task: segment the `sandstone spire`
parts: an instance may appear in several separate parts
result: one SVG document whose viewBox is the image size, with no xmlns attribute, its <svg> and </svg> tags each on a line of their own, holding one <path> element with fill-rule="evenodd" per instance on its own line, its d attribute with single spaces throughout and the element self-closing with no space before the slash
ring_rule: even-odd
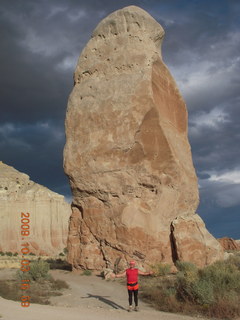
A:
<svg viewBox="0 0 240 320">
<path fill-rule="evenodd" d="M 129 258 L 136 258 L 141 266 L 162 261 L 171 262 L 178 257 L 179 244 L 177 234 L 173 236 L 178 224 L 174 219 L 182 215 L 194 216 L 199 200 L 197 179 L 193 164 L 187 133 L 187 112 L 185 103 L 172 76 L 162 60 L 161 51 L 164 29 L 146 12 L 134 5 L 112 13 L 97 26 L 79 59 L 74 76 L 75 84 L 69 99 L 66 118 L 66 135 L 67 139 L 64 152 L 64 166 L 70 182 L 73 195 L 73 204 L 68 245 L 69 251 L 69 261 L 76 268 L 100 269 L 107 264 L 113 265 L 120 258 L 123 266 Z M 203 242 L 206 248 L 208 235 L 212 240 L 215 254 L 213 260 L 218 257 L 221 250 L 217 241 L 206 231 L 207 237 L 192 240 Z M 202 260 L 202 252 L 192 259 L 197 263 Z M 193 219 L 192 224 L 198 223 Z"/>
</svg>

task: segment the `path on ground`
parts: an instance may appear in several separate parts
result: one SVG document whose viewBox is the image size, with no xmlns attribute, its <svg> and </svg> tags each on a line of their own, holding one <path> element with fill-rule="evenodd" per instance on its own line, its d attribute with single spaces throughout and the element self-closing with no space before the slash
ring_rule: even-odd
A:
<svg viewBox="0 0 240 320">
<path fill-rule="evenodd" d="M 63 289 L 63 295 L 59 296 L 51 297 L 51 305 L 43 305 L 33 304 L 28 308 L 21 307 L 20 302 L 16 302 L 4 299 L 0 297 L 0 312 L 1 320 L 67 320 L 124 320 L 126 319 L 139 320 L 196 320 L 200 318 L 162 312 L 155 310 L 142 301 L 139 302 L 140 310 L 139 312 L 132 311 L 131 313 L 127 312 L 127 289 L 118 281 L 107 281 L 98 276 L 93 275 L 89 276 L 85 276 L 66 271 L 59 270 L 50 271 L 55 279 L 65 280 L 69 284 L 70 289 Z M 6 278 L 6 271 L 4 276 L 0 270 L 0 278 Z"/>
</svg>

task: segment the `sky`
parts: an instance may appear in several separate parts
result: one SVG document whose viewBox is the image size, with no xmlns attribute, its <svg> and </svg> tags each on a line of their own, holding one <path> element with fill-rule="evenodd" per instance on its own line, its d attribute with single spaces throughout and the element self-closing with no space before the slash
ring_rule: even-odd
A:
<svg viewBox="0 0 240 320">
<path fill-rule="evenodd" d="M 32 180 L 45 186 L 54 191 L 64 195 L 70 202 L 71 194 L 67 178 L 63 171 L 63 149 L 65 142 L 64 122 L 68 97 L 73 87 L 73 74 L 80 54 L 98 23 L 111 12 L 129 5 L 137 5 L 147 11 L 161 24 L 165 31 L 165 37 L 162 47 L 163 59 L 175 79 L 187 105 L 189 116 L 189 136 L 194 164 L 198 178 L 200 195 L 200 204 L 197 211 L 203 219 L 209 231 L 217 238 L 225 236 L 240 239 L 240 103 L 240 0 L 145 0 L 133 1 L 117 0 L 0 0 L 0 66 L 1 70 L 0 83 L 0 160 L 29 175 Z"/>
</svg>

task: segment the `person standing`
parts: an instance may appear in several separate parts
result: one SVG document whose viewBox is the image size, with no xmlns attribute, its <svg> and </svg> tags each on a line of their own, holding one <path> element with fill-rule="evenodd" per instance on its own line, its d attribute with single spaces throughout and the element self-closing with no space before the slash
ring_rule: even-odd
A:
<svg viewBox="0 0 240 320">
<path fill-rule="evenodd" d="M 137 268 L 135 268 L 135 261 L 131 260 L 129 264 L 129 268 L 124 271 L 124 272 L 117 274 L 114 275 L 115 278 L 125 277 L 126 275 L 127 281 L 128 296 L 129 306 L 128 310 L 130 313 L 133 309 L 132 308 L 133 297 L 134 295 L 134 300 L 135 306 L 134 310 L 139 312 L 138 303 L 138 291 L 139 287 L 138 282 L 138 275 L 142 275 L 147 276 L 147 275 L 151 275 L 154 273 L 151 271 L 146 273 L 141 271 Z"/>
</svg>

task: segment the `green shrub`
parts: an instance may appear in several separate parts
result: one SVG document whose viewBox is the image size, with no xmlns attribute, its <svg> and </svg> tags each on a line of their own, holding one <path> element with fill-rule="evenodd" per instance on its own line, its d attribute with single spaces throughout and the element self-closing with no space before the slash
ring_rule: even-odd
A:
<svg viewBox="0 0 240 320">
<path fill-rule="evenodd" d="M 17 271 L 17 277 L 21 279 L 28 279 L 33 281 L 37 281 L 47 279 L 51 278 L 50 277 L 49 272 L 48 274 L 50 268 L 48 263 L 47 262 L 42 260 L 37 260 L 39 261 L 32 261 L 30 264 L 30 270 L 27 272 Z"/>
<path fill-rule="evenodd" d="M 240 295 L 240 271 L 235 264 L 230 261 L 226 260 L 228 261 L 219 261 L 211 265 L 206 267 L 202 270 L 200 270 L 200 274 L 202 279 L 206 281 L 211 282 L 215 293 L 216 297 L 225 297 L 227 293 L 232 291 L 233 290 L 239 293 Z"/>
<path fill-rule="evenodd" d="M 59 253 L 59 256 L 64 256 L 64 253 L 60 252 L 62 253 Z"/>
<path fill-rule="evenodd" d="M 64 254 L 67 255 L 68 251 L 67 247 L 66 246 L 63 250 Z"/>
<path fill-rule="evenodd" d="M 6 252 L 5 254 L 8 256 L 13 256 L 13 253 L 11 252 Z"/>
<path fill-rule="evenodd" d="M 1 251 L 0 254 L 2 256 L 6 255 L 5 254 L 5 253 Z"/>
<path fill-rule="evenodd" d="M 153 278 L 154 282 L 146 278 L 142 286 L 142 297 L 150 303 L 155 305 L 157 309 L 164 311 L 187 313 L 193 315 L 197 313 L 208 317 L 226 319 L 232 319 L 240 315 L 240 273 L 239 264 L 240 258 L 238 254 L 225 261 L 219 261 L 202 269 L 199 269 L 191 263 L 187 262 L 178 262 L 177 267 L 179 271 L 176 276 L 171 275 L 167 277 Z"/>
<path fill-rule="evenodd" d="M 197 266 L 190 262 L 181 261 L 177 261 L 176 264 L 176 266 L 179 271 L 186 272 L 196 272 L 197 270 Z"/>
<path fill-rule="evenodd" d="M 18 256 L 18 253 L 16 252 L 12 255 L 14 256 Z"/>
<path fill-rule="evenodd" d="M 157 264 L 151 266 L 151 267 L 153 271 L 156 276 L 162 276 L 166 275 L 170 273 L 171 267 L 169 264 L 159 263 Z"/>
<path fill-rule="evenodd" d="M 233 255 L 231 256 L 230 257 L 226 262 L 227 263 L 235 265 L 240 272 L 240 252 L 238 252 Z"/>
<path fill-rule="evenodd" d="M 31 252 L 28 254 L 31 256 L 36 256 L 36 254 Z"/>
<path fill-rule="evenodd" d="M 92 271 L 90 270 L 84 270 L 83 273 L 83 275 L 88 276 L 92 275 Z"/>
</svg>

